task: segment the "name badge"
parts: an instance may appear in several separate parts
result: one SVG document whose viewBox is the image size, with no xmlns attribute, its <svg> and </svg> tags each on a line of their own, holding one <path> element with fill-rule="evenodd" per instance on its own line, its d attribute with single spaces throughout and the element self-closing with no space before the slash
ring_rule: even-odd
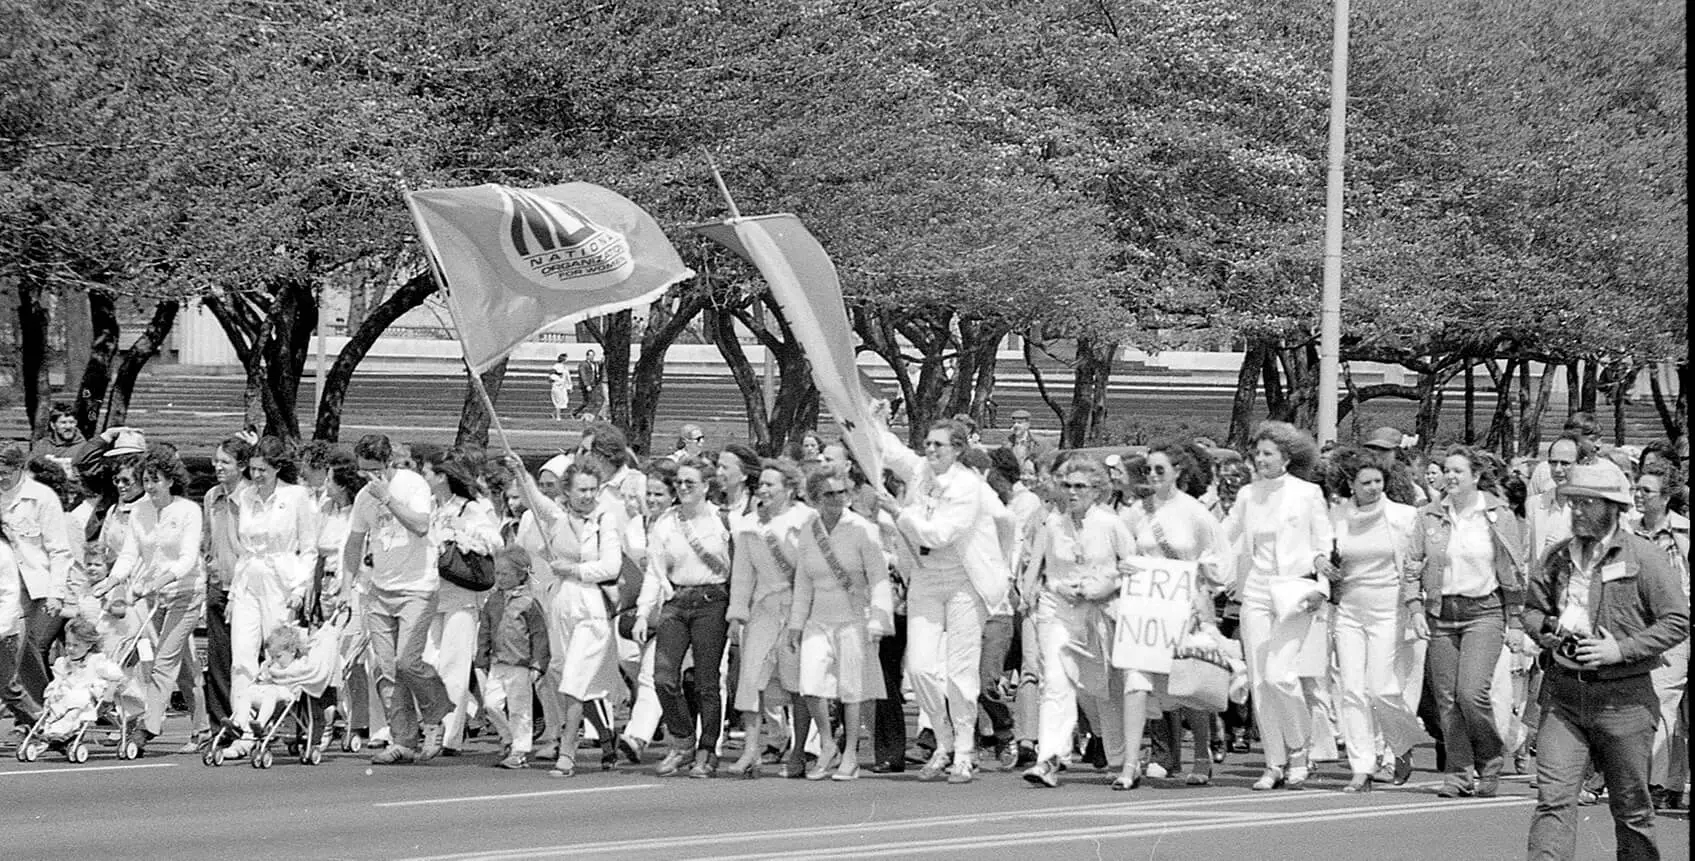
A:
<svg viewBox="0 0 1695 861">
<path fill-rule="evenodd" d="M 1602 565 L 1600 570 L 1602 582 L 1610 582 L 1627 578 L 1627 567 L 1624 561 L 1614 561 Z"/>
</svg>

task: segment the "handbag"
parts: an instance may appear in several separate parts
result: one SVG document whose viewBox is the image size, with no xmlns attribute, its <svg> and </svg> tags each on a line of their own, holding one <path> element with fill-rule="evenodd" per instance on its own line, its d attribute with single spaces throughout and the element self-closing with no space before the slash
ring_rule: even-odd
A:
<svg viewBox="0 0 1695 861">
<path fill-rule="evenodd" d="M 1227 707 L 1233 670 L 1228 657 L 1213 637 L 1202 633 L 1198 618 L 1192 618 L 1188 629 L 1174 651 L 1173 663 L 1169 674 L 1166 695 L 1173 706 L 1207 712 L 1221 712 Z"/>
<path fill-rule="evenodd" d="M 449 541 L 443 543 L 438 554 L 438 574 L 444 580 L 469 591 L 480 592 L 490 590 L 495 584 L 495 565 L 492 556 L 463 550 L 456 542 Z"/>
</svg>

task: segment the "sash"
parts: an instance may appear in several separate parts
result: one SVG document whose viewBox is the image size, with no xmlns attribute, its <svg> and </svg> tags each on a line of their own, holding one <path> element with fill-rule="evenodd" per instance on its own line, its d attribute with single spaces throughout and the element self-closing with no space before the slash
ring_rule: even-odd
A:
<svg viewBox="0 0 1695 861">
<path fill-rule="evenodd" d="M 710 552 L 701 541 L 692 526 L 689 519 L 673 512 L 683 536 L 691 549 L 713 573 L 728 582 L 731 575 L 731 567 L 729 561 Z"/>
</svg>

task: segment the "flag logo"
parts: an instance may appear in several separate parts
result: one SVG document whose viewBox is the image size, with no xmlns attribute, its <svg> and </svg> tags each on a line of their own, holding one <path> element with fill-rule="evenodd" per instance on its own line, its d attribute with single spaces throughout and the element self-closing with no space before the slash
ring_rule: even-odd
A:
<svg viewBox="0 0 1695 861">
<path fill-rule="evenodd" d="M 508 238 L 506 250 L 515 269 L 536 285 L 551 290 L 576 292 L 604 289 L 628 278 L 634 270 L 635 262 L 628 239 L 623 235 L 596 223 L 571 206 L 524 190 L 501 186 L 499 190 L 504 203 Z"/>
</svg>

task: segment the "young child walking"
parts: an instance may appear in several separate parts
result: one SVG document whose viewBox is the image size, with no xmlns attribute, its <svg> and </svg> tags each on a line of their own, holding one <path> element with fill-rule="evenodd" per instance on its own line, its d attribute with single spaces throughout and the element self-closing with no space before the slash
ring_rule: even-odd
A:
<svg viewBox="0 0 1695 861">
<path fill-rule="evenodd" d="M 496 584 L 493 592 L 483 606 L 474 666 L 485 673 L 480 683 L 487 715 L 503 742 L 503 757 L 496 766 L 507 769 L 527 768 L 532 745 L 532 685 L 547 669 L 550 659 L 549 641 L 542 610 L 526 588 L 531 573 L 528 552 L 510 543 L 495 555 Z"/>
</svg>

